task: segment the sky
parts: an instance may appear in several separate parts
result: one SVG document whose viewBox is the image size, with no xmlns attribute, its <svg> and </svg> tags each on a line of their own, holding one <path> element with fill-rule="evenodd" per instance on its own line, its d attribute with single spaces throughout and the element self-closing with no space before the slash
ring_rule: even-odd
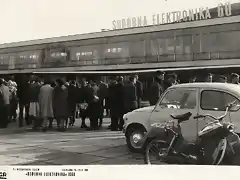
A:
<svg viewBox="0 0 240 180">
<path fill-rule="evenodd" d="M 130 17 L 146 16 L 150 17 L 154 14 L 158 14 L 180 10 L 186 10 L 194 8 L 207 7 L 211 8 L 216 6 L 220 3 L 228 2 L 232 3 L 236 2 L 240 2 L 240 0 L 0 0 L 0 21 L 1 23 L 0 44 L 28 40 L 37 39 L 87 33 L 92 32 L 99 32 L 103 29 L 113 29 L 112 21 Z"/>
</svg>

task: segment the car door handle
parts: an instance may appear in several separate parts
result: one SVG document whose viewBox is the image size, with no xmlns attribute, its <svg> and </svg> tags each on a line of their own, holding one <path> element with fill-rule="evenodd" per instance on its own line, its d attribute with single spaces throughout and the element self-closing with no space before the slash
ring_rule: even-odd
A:
<svg viewBox="0 0 240 180">
<path fill-rule="evenodd" d="M 160 110 L 155 109 L 154 111 L 156 112 L 160 112 Z"/>
</svg>

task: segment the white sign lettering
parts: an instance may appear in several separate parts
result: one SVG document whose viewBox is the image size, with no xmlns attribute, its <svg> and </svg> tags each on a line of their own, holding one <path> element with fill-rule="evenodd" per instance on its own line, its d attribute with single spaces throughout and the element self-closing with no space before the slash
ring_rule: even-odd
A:
<svg viewBox="0 0 240 180">
<path fill-rule="evenodd" d="M 143 27 L 151 25 L 157 25 L 181 22 L 193 21 L 211 19 L 212 17 L 209 8 L 205 7 L 207 8 L 199 8 L 187 10 L 170 12 L 166 13 L 156 14 L 152 15 L 152 18 L 149 20 L 146 16 L 142 16 L 112 21 L 113 27 L 114 30 L 121 29 L 132 28 L 139 27 Z M 217 13 L 219 18 L 221 17 L 225 17 L 233 15 L 232 14 L 232 10 L 231 5 L 230 3 L 227 3 L 223 4 L 219 4 L 217 8 Z"/>
</svg>

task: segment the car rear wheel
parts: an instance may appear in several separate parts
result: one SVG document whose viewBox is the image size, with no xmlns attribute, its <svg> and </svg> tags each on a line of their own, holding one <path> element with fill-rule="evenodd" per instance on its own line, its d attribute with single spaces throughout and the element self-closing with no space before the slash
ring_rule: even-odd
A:
<svg viewBox="0 0 240 180">
<path fill-rule="evenodd" d="M 132 152 L 139 153 L 143 152 L 143 147 L 145 138 L 144 137 L 144 133 L 146 132 L 143 128 L 135 127 L 137 128 L 132 128 L 127 131 L 126 135 L 126 139 L 127 145 L 130 151 Z"/>
</svg>

